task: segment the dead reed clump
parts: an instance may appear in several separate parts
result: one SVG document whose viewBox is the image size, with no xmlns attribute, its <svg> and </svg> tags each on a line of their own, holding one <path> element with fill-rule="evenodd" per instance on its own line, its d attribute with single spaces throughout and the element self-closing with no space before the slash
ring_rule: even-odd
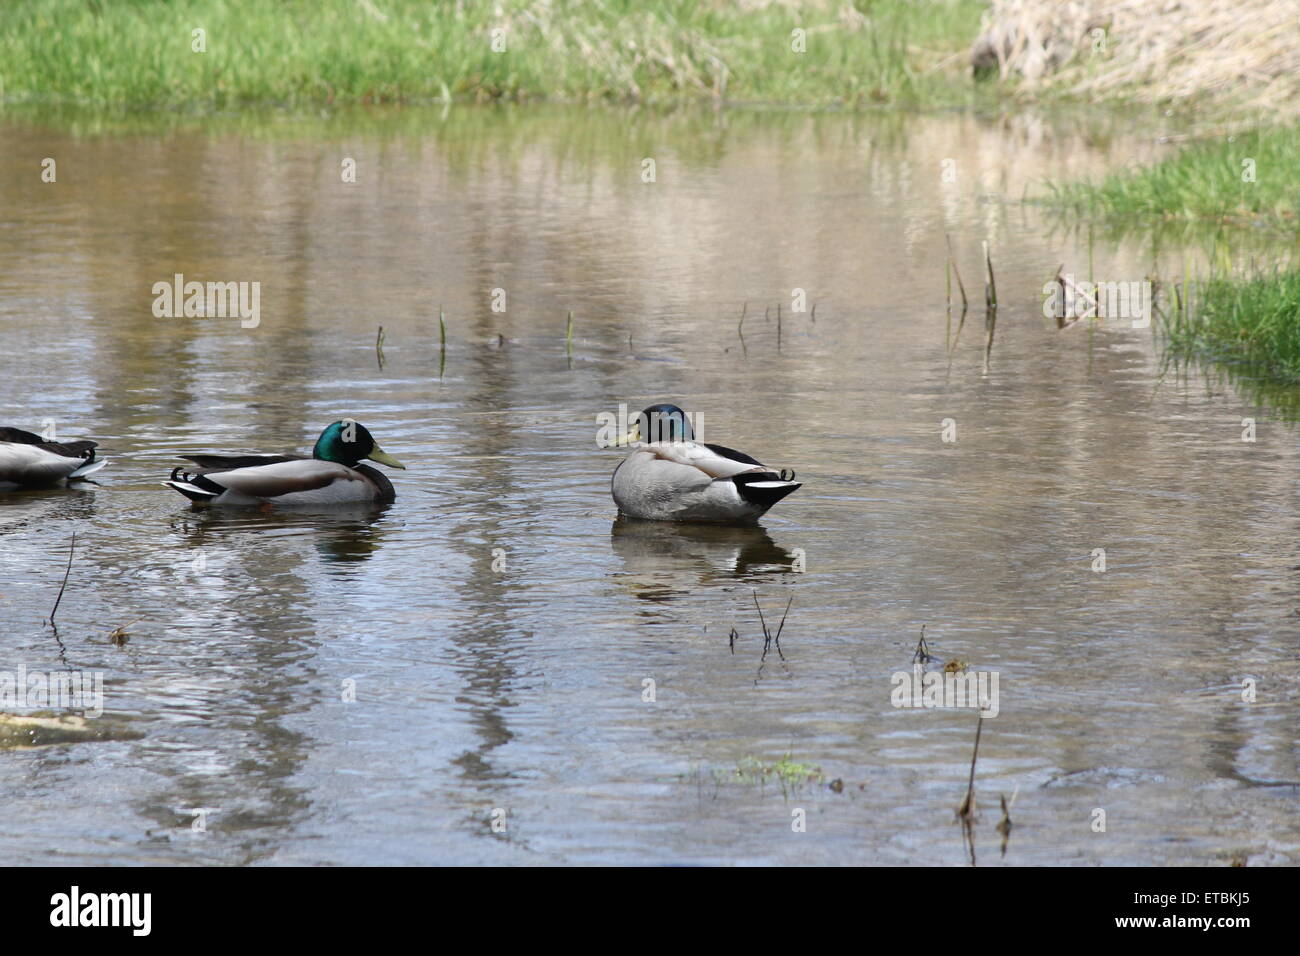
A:
<svg viewBox="0 0 1300 956">
<path fill-rule="evenodd" d="M 1300 16 L 1293 0 L 1004 0 L 993 0 L 971 54 L 975 73 L 996 73 L 1001 79 L 1018 78 L 1027 90 L 1051 89 L 1075 95 L 1174 104 L 1208 101 L 1290 117 L 1300 116 Z"/>
</svg>

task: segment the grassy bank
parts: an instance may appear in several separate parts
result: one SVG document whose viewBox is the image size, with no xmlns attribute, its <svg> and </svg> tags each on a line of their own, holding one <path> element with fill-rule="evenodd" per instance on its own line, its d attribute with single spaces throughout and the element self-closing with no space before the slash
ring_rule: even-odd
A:
<svg viewBox="0 0 1300 956">
<path fill-rule="evenodd" d="M 1300 270 L 1292 268 L 1242 277 L 1215 276 L 1183 290 L 1183 299 L 1191 299 L 1185 307 L 1177 307 L 1161 326 L 1174 357 L 1182 359 L 1205 359 L 1234 366 L 1243 377 L 1267 379 L 1283 385 L 1300 385 Z"/>
<path fill-rule="evenodd" d="M 985 5 L 977 0 L 788 0 L 782 3 L 755 0 L 501 0 L 497 3 L 430 3 L 413 0 L 115 0 L 10 0 L 0 6 L 0 96 L 4 101 L 81 103 L 102 106 L 223 108 L 253 104 L 297 105 L 458 99 L 667 101 L 694 98 L 812 105 L 887 103 L 951 104 L 968 100 L 972 89 L 965 56 Z M 205 52 L 194 52 L 194 29 L 203 29 Z M 800 53 L 795 29 L 806 31 Z"/>
<path fill-rule="evenodd" d="M 1189 227 L 1184 236 L 1214 236 L 1216 271 L 1209 279 L 1181 289 L 1173 310 L 1160 325 L 1172 358 L 1205 360 L 1228 367 L 1234 379 L 1246 382 L 1248 392 L 1257 391 L 1251 383 L 1270 382 L 1291 390 L 1300 383 L 1300 272 L 1294 258 L 1295 243 L 1300 240 L 1300 181 L 1295 178 L 1295 157 L 1300 154 L 1300 126 L 1270 127 L 1191 145 L 1150 167 L 1117 172 L 1099 181 L 1054 187 L 1051 200 L 1074 218 L 1089 219 L 1119 231 L 1166 222 L 1183 222 Z M 1243 274 L 1232 274 L 1226 263 L 1246 227 L 1273 237 L 1274 261 L 1285 260 L 1287 264 Z M 1282 397 L 1281 405 L 1295 405 L 1295 395 Z"/>
<path fill-rule="evenodd" d="M 1177 154 L 1148 168 L 1120 171 L 1094 183 L 1080 183 L 1054 187 L 1052 202 L 1077 214 L 1114 221 L 1186 220 L 1190 222 L 1263 225 L 1284 232 L 1300 232 L 1300 181 L 1295 174 L 1296 157 L 1300 155 L 1300 126 L 1265 128 L 1188 146 Z"/>
</svg>

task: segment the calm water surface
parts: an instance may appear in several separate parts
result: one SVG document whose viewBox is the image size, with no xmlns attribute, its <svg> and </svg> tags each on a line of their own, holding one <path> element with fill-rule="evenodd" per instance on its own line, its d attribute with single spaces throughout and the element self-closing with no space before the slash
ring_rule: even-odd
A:
<svg viewBox="0 0 1300 956">
<path fill-rule="evenodd" d="M 1000 714 L 985 723 L 977 776 L 979 865 L 1296 863 L 1300 857 L 1298 432 L 1225 386 L 1163 373 L 1152 333 L 1116 325 L 1058 332 L 1042 318 L 1042 284 L 1058 267 L 1088 275 L 1089 239 L 1021 198 L 1043 184 L 1158 156 L 1151 122 L 739 113 L 671 117 L 543 109 L 495 112 L 459 109 L 301 118 L 0 119 L 0 422 L 97 439 L 112 464 L 82 489 L 0 495 L 0 669 L 103 671 L 107 716 L 130 722 L 140 739 L 0 752 L 1 852 L 9 863 L 427 864 L 458 863 L 969 863 L 953 812 L 963 796 L 976 724 L 972 711 L 893 708 L 891 674 L 908 669 L 923 624 L 933 654 L 1000 674 Z M 619 525 L 607 489 L 618 452 L 596 448 L 597 415 L 662 399 L 704 414 L 704 436 L 797 471 L 806 485 L 753 529 Z M 183 452 L 307 449 L 326 422 L 356 416 L 404 463 L 392 507 L 331 514 L 200 513 L 159 484 Z M 173 277 L 261 282 L 261 321 L 154 318 L 152 285 Z M 980 299 L 980 242 L 990 240 L 1002 305 L 989 355 L 982 306 L 957 331 L 944 312 L 945 232 L 973 299 Z M 1098 233 L 1091 246 L 1097 277 L 1138 280 L 1181 250 Z M 737 777 L 735 769 L 788 756 L 824 776 L 792 788 Z M 763 655 L 755 592 L 770 620 L 793 598 L 779 656 Z M 55 633 L 45 626 L 75 531 L 79 545 Z M 1005 858 L 996 831 L 998 794 L 1016 795 Z M 42 158 L 57 159 L 58 183 L 40 182 Z M 439 307 L 447 316 L 445 367 L 438 348 Z M 1242 418 L 1257 419 L 1257 441 L 1242 442 Z M 341 182 L 343 159 L 357 161 L 357 183 Z M 817 314 L 790 312 L 795 288 Z"/>
</svg>

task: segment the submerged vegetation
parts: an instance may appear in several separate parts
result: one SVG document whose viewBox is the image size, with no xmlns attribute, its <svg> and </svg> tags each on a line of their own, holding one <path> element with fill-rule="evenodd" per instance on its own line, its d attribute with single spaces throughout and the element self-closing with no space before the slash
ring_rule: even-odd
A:
<svg viewBox="0 0 1300 956">
<path fill-rule="evenodd" d="M 815 105 L 889 103 L 951 104 L 968 98 L 972 90 L 965 54 L 985 6 L 977 0 L 870 0 L 731 3 L 715 0 L 506 0 L 495 3 L 427 3 L 414 0 L 122 0 L 111 4 L 79 0 L 13 0 L 0 6 L 0 100 L 76 103 L 104 106 L 225 108 L 262 103 L 291 105 L 449 100 L 600 100 L 658 102 L 688 98 Z"/>
<path fill-rule="evenodd" d="M 718 785 L 733 783 L 764 789 L 769 782 L 774 783 L 787 798 L 800 790 L 804 786 L 824 780 L 820 767 L 794 760 L 792 753 L 788 752 L 776 761 L 771 763 L 752 756 L 747 756 L 738 761 L 734 769 L 729 771 L 713 771 L 714 782 Z"/>
<path fill-rule="evenodd" d="M 683 775 L 680 779 L 684 782 L 692 782 L 702 794 L 709 787 L 715 799 L 723 787 L 738 786 L 766 791 L 769 783 L 787 799 L 798 794 L 806 787 L 813 785 L 824 785 L 837 794 L 844 790 L 844 781 L 839 779 L 827 782 L 820 767 L 794 759 L 792 752 L 788 752 L 775 761 L 768 761 L 752 755 L 741 757 L 731 768 L 695 766 L 690 776 Z"/>
<path fill-rule="evenodd" d="M 746 757 L 739 761 L 734 772 L 734 779 L 742 783 L 753 785 L 761 785 L 769 779 L 774 779 L 780 784 L 783 792 L 809 782 L 819 780 L 822 776 L 820 768 L 794 760 L 791 753 L 786 753 L 778 761 L 771 763 L 752 757 Z"/>
</svg>

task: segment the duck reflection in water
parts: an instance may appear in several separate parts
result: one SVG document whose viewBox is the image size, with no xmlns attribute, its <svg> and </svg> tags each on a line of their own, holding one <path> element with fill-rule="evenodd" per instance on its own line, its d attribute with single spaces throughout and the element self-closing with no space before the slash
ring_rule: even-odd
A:
<svg viewBox="0 0 1300 956">
<path fill-rule="evenodd" d="M 662 602 L 689 592 L 700 584 L 770 573 L 791 573 L 799 555 L 777 544 L 762 525 L 687 524 L 637 520 L 621 517 L 614 520 L 611 527 L 611 546 L 624 565 L 619 581 L 641 599 Z"/>
<path fill-rule="evenodd" d="M 197 550 L 235 545 L 241 548 L 254 546 L 252 542 L 233 540 L 243 533 L 265 534 L 278 540 L 309 538 L 323 561 L 329 564 L 347 564 L 365 561 L 380 548 L 387 533 L 381 519 L 392 505 L 359 504 L 354 506 L 334 507 L 311 510 L 276 511 L 264 510 L 238 512 L 216 509 L 189 512 L 178 516 L 173 523 L 190 541 L 190 546 Z"/>
</svg>

